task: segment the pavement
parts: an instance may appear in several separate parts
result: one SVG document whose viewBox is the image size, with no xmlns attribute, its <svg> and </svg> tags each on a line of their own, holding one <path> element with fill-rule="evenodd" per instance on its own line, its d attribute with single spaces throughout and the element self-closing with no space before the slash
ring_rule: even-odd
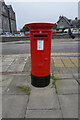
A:
<svg viewBox="0 0 80 120">
<path fill-rule="evenodd" d="M 0 91 L 2 87 L 2 94 L 0 92 L 0 94 L 2 97 L 2 118 L 63 118 L 78 118 L 78 87 L 80 84 L 80 80 L 78 76 L 78 71 L 79 63 L 78 65 L 79 54 L 77 53 L 52 53 L 51 56 L 51 74 L 54 74 L 56 80 L 55 85 L 51 84 L 53 83 L 53 79 L 51 77 L 50 82 L 50 83 L 47 87 L 39 88 L 33 87 L 31 84 L 31 79 L 30 75 L 31 71 L 31 64 L 30 55 L 28 54 L 12 55 L 8 55 L 0 56 L 0 64 L 1 62 L 1 57 L 2 59 L 2 71 L 1 71 L 0 72 L 0 77 L 2 72 L 2 81 L 0 79 Z M 1 64 L 0 65 L 0 70 L 1 70 Z M 0 104 L 1 106 L 1 102 Z"/>
</svg>

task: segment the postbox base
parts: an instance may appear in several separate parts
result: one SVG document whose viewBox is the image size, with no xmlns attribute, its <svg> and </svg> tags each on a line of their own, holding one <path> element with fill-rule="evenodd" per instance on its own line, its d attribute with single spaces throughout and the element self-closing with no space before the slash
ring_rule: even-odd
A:
<svg viewBox="0 0 80 120">
<path fill-rule="evenodd" d="M 48 76 L 40 77 L 35 76 L 31 74 L 31 84 L 36 87 L 44 87 L 48 85 L 49 85 L 50 81 L 50 73 Z"/>
</svg>

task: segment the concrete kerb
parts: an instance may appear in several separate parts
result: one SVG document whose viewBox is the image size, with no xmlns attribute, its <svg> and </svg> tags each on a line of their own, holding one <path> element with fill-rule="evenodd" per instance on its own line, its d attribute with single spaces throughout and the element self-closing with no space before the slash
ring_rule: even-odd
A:
<svg viewBox="0 0 80 120">
<path fill-rule="evenodd" d="M 25 117 L 25 118 L 62 118 L 61 110 L 27 110 Z M 62 120 L 63 119 L 61 119 L 61 120 Z"/>
</svg>

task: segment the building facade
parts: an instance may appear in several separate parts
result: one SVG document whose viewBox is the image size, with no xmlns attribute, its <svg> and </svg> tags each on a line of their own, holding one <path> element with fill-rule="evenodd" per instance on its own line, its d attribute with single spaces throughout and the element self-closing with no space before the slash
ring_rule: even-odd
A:
<svg viewBox="0 0 80 120">
<path fill-rule="evenodd" d="M 2 31 L 2 14 L 1 10 L 2 2 L 0 0 L 0 34 Z"/>
<path fill-rule="evenodd" d="M 13 10 L 11 5 L 7 5 L 9 14 L 9 20 L 10 26 L 9 24 L 10 28 L 11 33 L 12 32 L 16 32 L 16 23 L 15 12 Z"/>
<path fill-rule="evenodd" d="M 16 23 L 15 12 L 13 10 L 11 5 L 6 5 L 5 2 L 2 2 L 1 5 L 0 9 L 1 8 L 0 12 L 1 11 L 2 27 L 2 32 L 11 32 L 12 33 L 17 31 L 16 28 Z"/>
<path fill-rule="evenodd" d="M 69 20 L 64 16 L 60 16 L 58 21 L 57 24 L 57 28 L 65 28 L 70 27 L 71 22 L 70 18 Z"/>
<path fill-rule="evenodd" d="M 78 19 L 80 19 L 80 0 L 78 3 Z"/>
<path fill-rule="evenodd" d="M 80 27 L 80 19 L 76 17 L 75 18 L 74 20 L 68 19 L 68 18 L 64 16 L 60 16 L 58 21 L 57 24 L 57 28 L 63 28 L 76 27 Z"/>
</svg>

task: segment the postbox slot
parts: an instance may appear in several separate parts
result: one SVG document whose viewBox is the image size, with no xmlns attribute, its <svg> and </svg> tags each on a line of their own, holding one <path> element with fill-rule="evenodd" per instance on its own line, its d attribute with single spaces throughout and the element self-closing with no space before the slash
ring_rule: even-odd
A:
<svg viewBox="0 0 80 120">
<path fill-rule="evenodd" d="M 47 37 L 47 35 L 34 35 L 34 37 Z"/>
</svg>

